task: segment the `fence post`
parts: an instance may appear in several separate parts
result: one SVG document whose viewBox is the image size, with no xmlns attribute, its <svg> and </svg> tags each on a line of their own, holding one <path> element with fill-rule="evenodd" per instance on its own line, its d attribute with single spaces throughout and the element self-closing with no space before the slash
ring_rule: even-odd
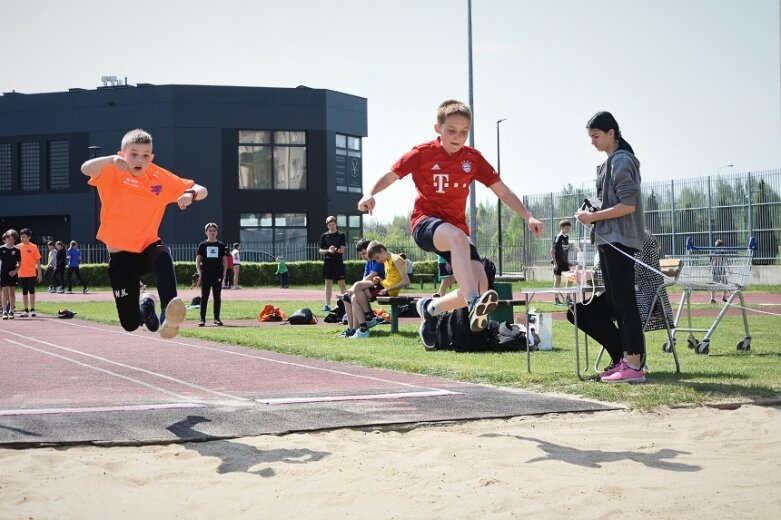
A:
<svg viewBox="0 0 781 520">
<path fill-rule="evenodd" d="M 677 254 L 676 235 L 676 207 L 675 203 L 676 197 L 675 191 L 674 180 L 671 180 L 671 221 L 672 243 L 672 253 L 673 255 Z"/>
<path fill-rule="evenodd" d="M 748 236 L 745 241 L 747 243 L 750 238 L 754 236 L 752 226 L 753 228 L 752 207 L 752 182 L 751 173 L 747 171 L 747 226 Z"/>
<path fill-rule="evenodd" d="M 710 175 L 709 175 L 707 178 L 708 202 L 708 245 L 712 245 L 714 242 L 713 238 L 712 219 L 712 212 L 713 208 L 712 203 L 711 177 Z"/>
</svg>

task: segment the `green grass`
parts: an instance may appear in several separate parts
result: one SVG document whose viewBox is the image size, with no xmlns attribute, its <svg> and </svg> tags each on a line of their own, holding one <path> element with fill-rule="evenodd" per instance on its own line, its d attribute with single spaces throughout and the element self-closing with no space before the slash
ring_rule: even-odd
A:
<svg viewBox="0 0 781 520">
<path fill-rule="evenodd" d="M 576 376 L 572 329 L 570 324 L 560 320 L 554 320 L 554 351 L 532 353 L 532 373 L 527 373 L 526 353 L 490 353 L 458 354 L 451 352 L 426 352 L 419 341 L 416 324 L 401 324 L 399 334 L 390 334 L 388 326 L 382 325 L 372 330 L 372 337 L 366 340 L 347 340 L 335 337 L 342 325 L 299 326 L 279 325 L 251 327 L 187 328 L 182 330 L 181 335 L 254 348 L 355 364 L 438 376 L 463 381 L 526 389 L 543 392 L 557 392 L 624 404 L 631 408 L 649 410 L 666 405 L 699 404 L 716 401 L 777 398 L 781 395 L 781 344 L 777 339 L 779 318 L 775 316 L 748 314 L 753 341 L 749 352 L 736 351 L 736 345 L 744 336 L 742 318 L 724 318 L 712 338 L 709 356 L 697 355 L 687 348 L 684 333 L 677 341 L 682 373 L 675 373 L 672 355 L 663 353 L 661 347 L 666 339 L 664 331 L 646 334 L 649 357 L 649 385 L 606 385 L 595 380 L 581 381 Z M 118 325 L 114 302 L 86 302 L 67 305 L 83 319 Z M 255 320 L 263 304 L 258 302 L 223 300 L 222 319 L 227 320 L 245 319 Z M 301 306 L 319 311 L 319 303 L 308 301 L 272 302 L 289 314 Z M 40 303 L 39 312 L 54 314 L 62 303 Z M 695 327 L 708 328 L 712 322 L 712 318 L 694 318 Z M 592 342 L 590 346 L 591 365 L 600 348 Z M 190 309 L 188 319 L 197 321 L 198 311 Z M 541 304 L 540 309 L 552 311 L 553 305 Z M 581 362 L 585 358 L 581 341 Z"/>
</svg>

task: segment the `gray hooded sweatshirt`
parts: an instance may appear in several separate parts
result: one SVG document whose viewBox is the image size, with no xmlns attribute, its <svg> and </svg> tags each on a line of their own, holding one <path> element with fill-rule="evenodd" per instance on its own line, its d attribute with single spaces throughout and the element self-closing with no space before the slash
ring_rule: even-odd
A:
<svg viewBox="0 0 781 520">
<path fill-rule="evenodd" d="M 637 250 L 642 250 L 645 229 L 643 203 L 641 189 L 640 162 L 634 155 L 625 150 L 616 150 L 600 167 L 597 179 L 597 190 L 602 202 L 601 209 L 607 209 L 620 203 L 636 207 L 634 212 L 619 218 L 596 221 L 597 244 L 612 243 L 619 243 Z"/>
</svg>

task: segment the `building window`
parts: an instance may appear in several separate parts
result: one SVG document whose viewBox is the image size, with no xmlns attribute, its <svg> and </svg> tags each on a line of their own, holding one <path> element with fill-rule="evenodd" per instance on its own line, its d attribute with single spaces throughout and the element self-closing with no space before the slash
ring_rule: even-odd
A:
<svg viewBox="0 0 781 520">
<path fill-rule="evenodd" d="M 11 183 L 12 176 L 11 163 L 11 145 L 7 143 L 0 144 L 0 191 L 11 191 L 12 184 Z"/>
<path fill-rule="evenodd" d="M 239 188 L 245 190 L 303 190 L 307 189 L 306 166 L 306 133 L 302 131 L 262 131 L 240 130 L 239 135 Z"/>
<path fill-rule="evenodd" d="M 335 134 L 335 184 L 337 192 L 362 193 L 362 167 L 361 138 L 339 134 Z"/>
<path fill-rule="evenodd" d="M 270 261 L 277 256 L 282 256 L 289 260 L 307 260 L 307 215 L 303 213 L 242 213 L 240 217 L 240 241 L 242 245 L 242 258 L 251 261 Z"/>
<path fill-rule="evenodd" d="M 69 141 L 50 141 L 48 144 L 48 187 L 52 190 L 65 190 L 69 189 L 69 168 L 70 164 L 69 149 Z"/>
<path fill-rule="evenodd" d="M 40 143 L 36 142 L 24 142 L 20 144 L 20 189 L 23 191 L 36 191 L 40 190 Z"/>
<path fill-rule="evenodd" d="M 336 215 L 337 221 L 337 228 L 346 235 L 348 245 L 357 243 L 363 236 L 361 219 L 361 215 Z"/>
</svg>

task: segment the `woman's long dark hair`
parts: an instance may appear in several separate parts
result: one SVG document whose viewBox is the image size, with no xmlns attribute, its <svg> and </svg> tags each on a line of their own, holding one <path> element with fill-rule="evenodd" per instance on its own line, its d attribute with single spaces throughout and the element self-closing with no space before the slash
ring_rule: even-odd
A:
<svg viewBox="0 0 781 520">
<path fill-rule="evenodd" d="M 606 132 L 612 129 L 615 133 L 618 143 L 618 149 L 625 150 L 633 154 L 634 156 L 634 151 L 630 144 L 622 137 L 617 121 L 611 113 L 606 111 L 601 111 L 597 113 L 588 121 L 587 126 L 588 129 L 597 129 Z"/>
</svg>

